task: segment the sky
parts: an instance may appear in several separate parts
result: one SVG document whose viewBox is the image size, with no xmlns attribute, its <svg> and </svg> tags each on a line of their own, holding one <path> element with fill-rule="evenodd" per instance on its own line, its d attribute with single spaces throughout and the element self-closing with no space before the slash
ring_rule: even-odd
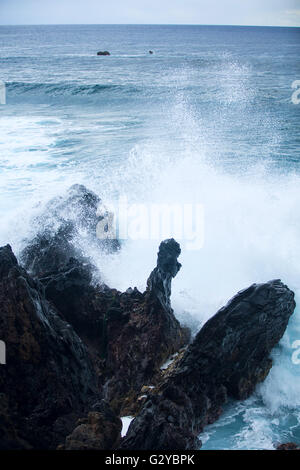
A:
<svg viewBox="0 0 300 470">
<path fill-rule="evenodd" d="M 196 24 L 239 25 L 280 26 L 300 26 L 300 0 L 0 0 L 0 24 L 4 25 L 27 24 Z"/>
</svg>

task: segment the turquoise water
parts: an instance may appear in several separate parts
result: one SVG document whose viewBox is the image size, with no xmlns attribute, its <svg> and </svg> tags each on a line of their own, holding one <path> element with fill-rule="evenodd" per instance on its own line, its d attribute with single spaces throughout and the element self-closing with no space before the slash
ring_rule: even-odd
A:
<svg viewBox="0 0 300 470">
<path fill-rule="evenodd" d="M 10 242 L 17 254 L 37 228 L 31 220 L 50 198 L 65 191 L 71 184 L 82 183 L 97 192 L 108 206 L 125 195 L 130 203 L 201 203 L 205 210 L 204 246 L 198 251 L 188 251 L 182 243 L 181 263 L 183 267 L 173 283 L 172 304 L 177 316 L 195 330 L 234 294 L 251 283 L 280 278 L 296 292 L 296 301 L 300 293 L 300 235 L 299 106 L 292 103 L 292 83 L 300 78 L 299 54 L 300 30 L 295 28 L 172 26 L 0 26 L 0 79 L 6 83 L 7 104 L 0 107 L 0 243 Z M 277 442 L 300 441 L 300 366 L 292 362 L 293 342 L 300 339 L 300 318 L 297 310 L 280 345 L 274 351 L 274 366 L 268 378 L 247 402 L 227 404 L 222 419 L 206 429 L 202 439 L 206 449 L 273 448 Z M 118 255 L 110 256 L 100 253 L 83 236 L 78 242 L 83 251 L 97 264 L 108 284 L 122 289 L 135 285 L 142 289 L 156 259 L 157 241 L 125 241 Z M 110 50 L 111 57 L 97 57 L 97 50 Z"/>
</svg>

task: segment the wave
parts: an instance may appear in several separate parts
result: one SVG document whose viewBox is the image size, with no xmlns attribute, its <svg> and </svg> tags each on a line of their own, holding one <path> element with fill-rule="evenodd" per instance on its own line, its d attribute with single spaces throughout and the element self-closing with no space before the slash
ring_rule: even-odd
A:
<svg viewBox="0 0 300 470">
<path fill-rule="evenodd" d="M 279 277 L 295 291 L 298 304 L 300 297 L 300 256 L 299 173 L 282 152 L 296 143 L 293 134 L 293 114 L 283 107 L 279 117 L 264 106 L 264 98 L 251 81 L 251 69 L 231 64 L 223 73 L 218 74 L 216 87 L 206 81 L 210 96 L 216 92 L 212 107 L 207 106 L 204 113 L 199 111 L 189 90 L 190 70 L 161 74 L 158 86 L 174 92 L 162 105 L 160 117 L 150 122 L 150 112 L 146 139 L 137 143 L 132 147 L 124 161 L 116 156 L 122 154 L 124 145 L 123 135 L 109 134 L 110 147 L 106 159 L 87 157 L 79 150 L 74 156 L 67 171 L 62 171 L 64 154 L 50 153 L 51 163 L 61 155 L 59 166 L 52 172 L 35 171 L 38 167 L 28 166 L 28 173 L 17 172 L 19 180 L 11 176 L 11 195 L 4 204 L 12 208 L 11 213 L 2 218 L 1 238 L 2 244 L 10 242 L 16 252 L 23 248 L 24 238 L 34 234 L 30 216 L 42 209 L 44 200 L 61 193 L 62 187 L 67 187 L 76 182 L 81 183 L 98 193 L 105 203 L 114 205 L 120 196 L 126 196 L 128 203 L 202 204 L 205 212 L 204 226 L 205 238 L 203 247 L 197 251 L 189 251 L 181 239 L 182 253 L 180 259 L 182 267 L 172 286 L 172 305 L 178 318 L 196 330 L 238 291 L 254 282 L 263 282 Z M 244 404 L 230 406 L 223 419 L 207 430 L 206 448 L 273 448 L 274 443 L 300 439 L 299 365 L 292 362 L 293 343 L 300 338 L 300 311 L 298 307 L 280 344 L 273 352 L 274 365 L 267 379 L 257 390 L 257 394 Z M 121 290 L 136 286 L 142 291 L 145 287 L 144 283 L 155 263 L 159 240 L 124 240 L 120 254 L 108 256 L 100 252 L 83 236 L 77 240 L 79 248 L 98 266 L 106 283 Z M 56 99 L 60 96 L 65 99 L 90 101 L 119 99 L 137 92 L 150 93 L 151 87 L 138 88 L 130 84 L 84 84 L 74 82 L 59 83 L 32 83 L 12 82 L 7 85 L 8 97 L 15 96 L 18 101 L 25 99 Z M 62 126 L 63 137 L 57 144 L 34 123 L 16 127 L 17 140 L 23 138 L 56 149 L 60 147 L 71 152 L 78 136 L 69 135 Z M 88 144 L 97 154 L 98 136 L 103 139 L 103 134 L 94 131 L 96 124 L 94 117 L 88 124 L 92 132 L 88 134 Z M 34 188 L 32 195 L 36 208 L 29 197 L 21 202 L 17 212 L 12 206 L 15 200 L 21 201 L 18 193 L 30 192 L 30 181 Z M 37 162 L 37 156 L 22 152 L 22 164 L 28 160 Z M 290 116 L 289 133 L 282 126 Z M 50 114 L 43 123 L 55 122 Z M 38 164 L 44 163 L 44 155 L 40 153 Z M 298 162 L 294 147 L 290 152 Z M 16 151 L 14 161 L 21 161 Z M 108 121 L 106 129 L 111 129 L 112 122 Z M 254 99 L 260 100 L 254 110 Z M 126 109 L 126 116 L 130 115 L 131 108 Z M 82 122 L 81 130 L 85 130 L 86 123 Z M 55 111 L 55 120 L 61 116 Z M 276 154 L 281 155 L 277 163 Z"/>
<path fill-rule="evenodd" d="M 11 82 L 6 83 L 7 97 L 8 103 L 10 98 L 18 98 L 23 97 L 24 99 L 28 98 L 54 98 L 62 96 L 66 98 L 83 97 L 93 97 L 107 93 L 128 94 L 136 93 L 140 91 L 140 89 L 134 86 L 114 84 L 83 84 L 71 82 L 49 83 Z"/>
</svg>

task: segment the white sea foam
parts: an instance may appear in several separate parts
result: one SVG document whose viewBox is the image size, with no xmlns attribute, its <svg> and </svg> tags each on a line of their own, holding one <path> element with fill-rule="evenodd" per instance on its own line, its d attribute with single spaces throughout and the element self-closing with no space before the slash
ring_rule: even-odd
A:
<svg viewBox="0 0 300 470">
<path fill-rule="evenodd" d="M 131 416 L 126 416 L 121 418 L 122 422 L 122 428 L 121 435 L 122 437 L 126 436 L 128 430 L 132 420 L 135 418 Z"/>
</svg>

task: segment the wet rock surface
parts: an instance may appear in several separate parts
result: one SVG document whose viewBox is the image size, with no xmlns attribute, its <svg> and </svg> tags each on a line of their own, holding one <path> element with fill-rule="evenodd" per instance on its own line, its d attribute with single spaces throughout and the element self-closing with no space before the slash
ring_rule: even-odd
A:
<svg viewBox="0 0 300 470">
<path fill-rule="evenodd" d="M 294 294 L 279 280 L 252 286 L 239 293 L 204 325 L 191 344 L 189 330 L 180 326 L 170 305 L 171 283 L 181 267 L 178 261 L 180 246 L 174 239 L 164 240 L 159 247 L 157 265 L 148 278 L 146 292 L 140 292 L 134 287 L 121 292 L 104 284 L 89 259 L 85 258 L 76 242 L 79 231 L 86 231 L 88 239 L 99 248 L 111 252 L 120 246 L 115 240 L 97 240 L 96 226 L 105 216 L 96 214 L 101 199 L 83 186 L 74 185 L 67 192 L 67 196 L 51 200 L 44 215 L 37 222 L 39 232 L 21 254 L 19 264 L 9 245 L 0 248 L 0 339 L 6 343 L 7 365 L 1 365 L 0 386 L 0 449 L 32 448 L 95 449 L 121 448 L 126 449 L 176 450 L 195 449 L 201 445 L 197 437 L 205 425 L 217 420 L 228 397 L 245 400 L 267 375 L 272 365 L 270 353 L 282 336 L 295 307 Z M 119 416 L 137 415 L 124 439 L 120 438 L 121 426 Z M 169 368 L 162 371 L 161 366 L 176 352 L 176 358 Z"/>
<path fill-rule="evenodd" d="M 122 449 L 153 449 L 178 450 L 194 449 L 200 446 L 198 436 L 206 424 L 214 422 L 219 416 L 228 397 L 244 399 L 250 396 L 257 384 L 265 379 L 272 365 L 270 352 L 284 334 L 289 318 L 295 309 L 294 294 L 281 281 L 275 280 L 264 284 L 254 285 L 240 292 L 224 307 L 204 325 L 173 371 L 149 396 L 140 413 L 131 424 L 126 437 L 121 445 Z"/>
<path fill-rule="evenodd" d="M 78 243 L 79 234 L 88 243 L 92 243 L 95 249 L 111 253 L 119 249 L 118 240 L 97 238 L 97 226 L 105 217 L 105 208 L 101 208 L 101 200 L 97 195 L 82 185 L 72 185 L 64 196 L 57 197 L 49 201 L 44 211 L 35 221 L 39 231 L 36 237 L 30 241 L 20 256 L 20 260 L 29 273 L 43 285 L 46 297 L 57 309 L 62 317 L 73 326 L 78 335 L 90 345 L 94 345 L 98 352 L 103 353 L 103 345 L 101 341 L 104 334 L 103 327 L 105 312 L 107 305 L 106 300 L 92 281 L 94 276 L 101 277 L 89 258 L 84 256 Z"/>
<path fill-rule="evenodd" d="M 91 403 L 99 398 L 93 367 L 87 349 L 70 325 L 63 320 L 45 298 L 40 284 L 32 279 L 18 264 L 10 246 L 8 245 L 0 249 L 0 336 L 5 341 L 7 354 L 6 365 L 1 367 L 0 383 L 1 405 L 0 409 L 1 435 L 1 448 L 28 448 L 32 447 L 47 448 L 56 446 L 68 430 L 72 429 L 75 419 L 88 409 Z"/>
<path fill-rule="evenodd" d="M 68 270 L 70 264 L 74 260 L 88 266 L 89 271 L 93 272 L 94 268 L 90 260 L 83 256 L 80 243 L 83 239 L 85 243 L 92 243 L 96 248 L 110 252 L 119 250 L 118 240 L 101 238 L 97 237 L 97 225 L 106 218 L 107 212 L 102 205 L 101 199 L 93 192 L 82 185 L 75 184 L 68 189 L 65 195 L 51 199 L 46 205 L 42 213 L 34 219 L 32 223 L 36 228 L 37 234 L 32 240 L 28 240 L 25 248 L 20 255 L 20 259 L 24 267 L 33 277 L 43 278 Z"/>
<path fill-rule="evenodd" d="M 186 328 L 182 328 L 176 319 L 170 306 L 171 280 L 178 272 L 180 265 L 177 260 L 180 253 L 179 244 L 172 239 L 160 243 L 157 265 L 149 277 L 146 291 L 142 293 L 135 288 L 122 293 L 103 284 L 92 285 L 92 267 L 86 260 L 70 257 L 64 265 L 46 276 L 38 277 L 44 287 L 46 298 L 55 306 L 65 320 L 72 325 L 77 333 L 88 347 L 98 372 L 98 379 L 105 397 L 112 405 L 116 412 L 120 412 L 124 402 L 124 411 L 136 401 L 140 388 L 149 382 L 165 360 L 189 341 L 190 334 Z M 60 238 L 52 239 L 53 249 L 61 250 Z M 36 250 L 36 264 L 41 266 L 38 255 L 42 248 Z"/>
<path fill-rule="evenodd" d="M 0 304 L 1 308 L 0 327 L 0 338 L 5 341 L 8 353 L 7 362 L 0 380 L 1 405 L 0 409 L 1 433 L 1 447 L 6 448 L 55 448 L 64 442 L 67 435 L 71 436 L 65 446 L 73 448 L 77 446 L 98 448 L 93 439 L 99 437 L 101 418 L 93 408 L 95 402 L 105 398 L 115 412 L 120 413 L 123 405 L 130 406 L 136 402 L 141 387 L 150 381 L 168 356 L 188 341 L 189 331 L 181 328 L 173 313 L 165 292 L 168 309 L 161 304 L 155 286 L 142 294 L 135 288 L 122 293 L 103 284 L 92 285 L 89 264 L 72 257 L 66 262 L 58 257 L 50 272 L 45 273 L 40 262 L 39 253 L 43 253 L 42 246 L 34 252 L 37 269 L 34 278 L 22 267 L 21 268 L 9 245 L 0 249 Z M 180 252 L 173 253 L 174 240 L 164 243 L 165 254 L 177 257 Z M 78 436 L 85 429 L 90 436 L 89 444 Z M 77 419 L 86 419 L 78 431 L 74 435 Z M 171 276 L 166 268 L 160 279 Z M 106 445 L 115 445 L 112 438 L 108 441 L 103 438 Z M 56 239 L 60 248 L 60 238 L 52 239 L 54 249 Z"/>
<path fill-rule="evenodd" d="M 101 402 L 94 405 L 93 410 L 89 412 L 87 417 L 79 419 L 75 428 L 70 435 L 66 437 L 65 445 L 58 446 L 60 450 L 99 450 L 112 449 L 118 446 L 121 439 L 122 422 L 121 419 L 114 414 L 107 403 L 103 399 Z"/>
<path fill-rule="evenodd" d="M 176 319 L 170 306 L 171 280 L 177 274 L 180 265 L 177 261 L 180 251 L 179 245 L 172 238 L 161 243 L 159 248 L 157 266 L 150 275 L 147 284 L 147 290 L 142 294 L 136 289 L 128 291 L 123 294 L 116 294 L 115 303 L 107 312 L 107 354 L 106 361 L 108 373 L 110 377 L 105 386 L 106 398 L 114 404 L 114 409 L 119 410 L 122 405 L 120 398 L 126 396 L 130 403 L 130 398 L 135 401 L 142 386 L 150 384 L 153 377 L 165 360 L 189 341 L 190 335 L 189 330 L 181 327 Z M 127 413 L 123 406 L 123 413 Z"/>
<path fill-rule="evenodd" d="M 281 444 L 276 447 L 276 450 L 300 450 L 300 446 L 293 442 L 291 442 L 287 443 Z"/>
</svg>

